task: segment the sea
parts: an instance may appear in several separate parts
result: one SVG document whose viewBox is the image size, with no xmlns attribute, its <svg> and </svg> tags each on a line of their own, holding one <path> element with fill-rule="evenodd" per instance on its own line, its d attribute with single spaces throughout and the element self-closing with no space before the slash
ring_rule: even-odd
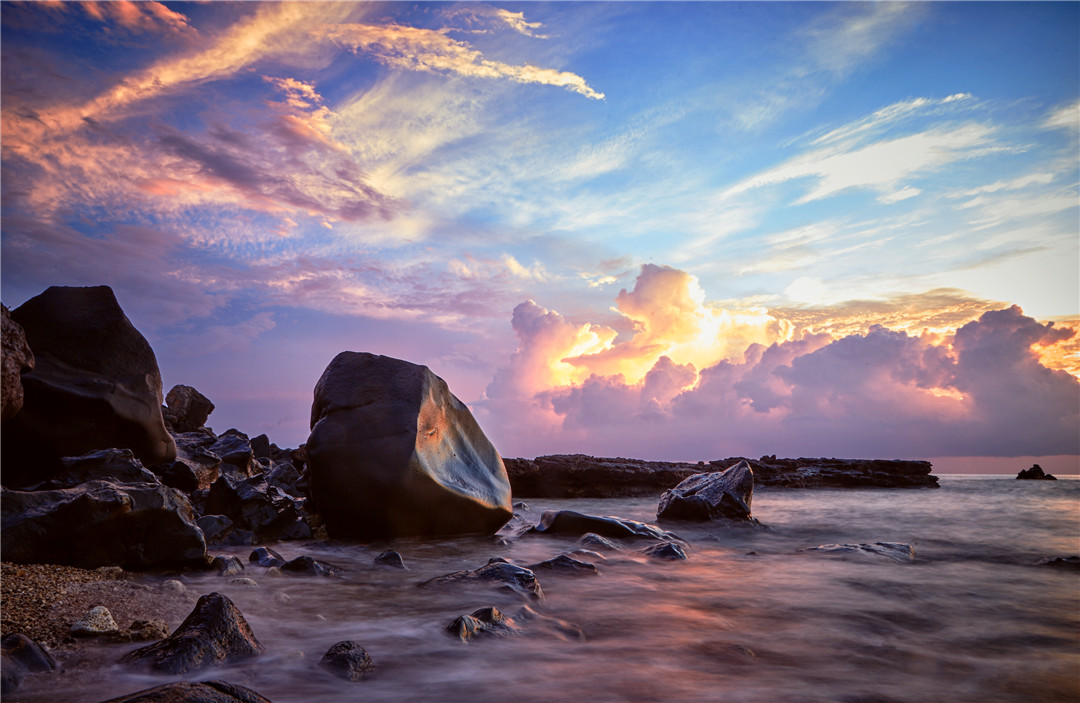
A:
<svg viewBox="0 0 1080 703">
<path fill-rule="evenodd" d="M 420 585 L 434 577 L 482 566 L 495 556 L 526 566 L 579 549 L 575 538 L 527 534 L 507 544 L 488 538 L 413 539 L 366 545 L 290 542 L 270 545 L 288 559 L 305 554 L 338 567 L 338 577 L 276 577 L 251 564 L 245 575 L 259 583 L 256 589 L 210 573 L 181 577 L 193 593 L 223 592 L 238 606 L 267 653 L 247 661 L 183 676 L 188 680 L 220 679 L 251 688 L 276 703 L 350 701 L 498 703 L 608 702 L 992 702 L 1080 701 L 1080 568 L 1042 564 L 1047 559 L 1080 555 L 1080 480 L 1020 481 L 1004 476 L 944 475 L 939 489 L 758 489 L 751 507 L 761 526 L 669 525 L 687 545 L 685 561 L 658 560 L 640 552 L 647 544 L 621 543 L 619 550 L 575 555 L 597 566 L 594 576 L 537 572 L 545 597 L 539 602 L 484 584 Z M 6 700 L 96 702 L 176 680 L 110 663 L 136 645 L 101 645 L 108 658 L 97 671 L 36 678 Z M 519 514 L 534 522 L 544 510 L 565 509 L 655 523 L 656 497 L 624 499 L 527 500 Z M 370 678 L 354 683 L 335 677 L 318 666 L 327 648 L 344 639 L 360 643 L 377 665 Z M 466 643 L 446 631 L 455 617 L 494 605 L 519 626 L 513 635 L 481 637 Z M 907 544 L 912 550 L 814 550 L 820 546 L 883 543 Z M 375 557 L 387 548 L 401 553 L 407 571 L 376 564 Z M 247 560 L 251 546 L 212 549 Z M 154 586 L 177 575 L 148 574 L 139 578 Z"/>
</svg>

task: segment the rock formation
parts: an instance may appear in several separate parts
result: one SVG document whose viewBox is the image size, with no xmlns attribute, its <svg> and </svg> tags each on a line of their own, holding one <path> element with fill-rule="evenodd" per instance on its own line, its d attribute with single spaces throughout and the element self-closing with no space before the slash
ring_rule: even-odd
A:
<svg viewBox="0 0 1080 703">
<path fill-rule="evenodd" d="M 11 312 L 12 318 L 24 329 L 30 348 L 34 350 L 35 368 L 21 376 L 25 396 L 22 409 L 3 425 L 4 484 L 10 487 L 20 487 L 47 479 L 56 468 L 59 457 L 78 456 L 92 450 L 116 447 L 129 449 L 147 466 L 170 460 L 177 454 L 174 442 L 166 429 L 161 413 L 162 387 L 160 374 L 152 348 L 124 314 L 110 288 L 103 286 L 86 288 L 52 287 Z"/>
<path fill-rule="evenodd" d="M 35 363 L 33 354 L 27 342 L 23 328 L 12 319 L 9 309 L 5 306 L 0 306 L 2 313 L 2 353 L 0 360 L 2 368 L 0 375 L 0 420 L 6 421 L 15 416 L 23 406 L 24 394 L 21 378 L 22 373 L 33 370 Z"/>
<path fill-rule="evenodd" d="M 1054 475 L 1046 473 L 1039 464 L 1035 464 L 1028 469 L 1020 471 L 1015 478 L 1021 480 L 1057 480 Z"/>
<path fill-rule="evenodd" d="M 176 385 L 167 393 L 165 402 L 167 406 L 163 411 L 164 418 L 174 431 L 182 433 L 195 431 L 204 426 L 209 416 L 215 410 L 212 402 L 193 387 L 185 385 Z"/>
<path fill-rule="evenodd" d="M 465 405 L 450 392 L 445 382 L 424 366 L 368 353 L 342 352 L 331 362 L 316 385 L 311 417 L 312 432 L 306 446 L 311 496 L 332 537 L 371 539 L 401 536 L 494 532 L 512 516 L 510 487 L 502 460 Z"/>
<path fill-rule="evenodd" d="M 721 519 L 752 521 L 751 506 L 754 484 L 754 475 L 747 461 L 741 461 L 723 471 L 692 475 L 661 495 L 657 512 L 657 520 L 678 520 L 699 522 Z"/>
<path fill-rule="evenodd" d="M 567 510 L 542 512 L 539 522 L 531 531 L 544 534 L 559 534 L 580 537 L 590 533 L 610 538 L 637 539 L 645 539 L 661 541 L 670 541 L 676 539 L 676 535 L 649 524 L 613 516 L 594 516 Z"/>
</svg>

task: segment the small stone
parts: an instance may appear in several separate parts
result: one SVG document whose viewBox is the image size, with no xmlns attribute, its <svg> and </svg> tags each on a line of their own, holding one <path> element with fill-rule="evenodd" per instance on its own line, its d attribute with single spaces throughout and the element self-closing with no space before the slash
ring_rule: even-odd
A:
<svg viewBox="0 0 1080 703">
<path fill-rule="evenodd" d="M 333 645 L 321 659 L 320 664 L 338 676 L 352 682 L 358 682 L 367 678 L 376 668 L 370 656 L 362 646 L 354 641 L 342 641 Z"/>
<path fill-rule="evenodd" d="M 400 554 L 395 551 L 389 550 L 383 552 L 375 558 L 375 562 L 379 564 L 405 570 L 408 570 Z"/>
<path fill-rule="evenodd" d="M 258 547 L 249 554 L 249 561 L 263 567 L 279 567 L 287 562 L 279 553 L 272 549 L 265 547 Z"/>
<path fill-rule="evenodd" d="M 164 581 L 161 585 L 162 590 L 169 592 L 178 593 L 182 594 L 186 592 L 187 588 L 181 581 L 173 579 Z"/>
<path fill-rule="evenodd" d="M 169 635 L 169 629 L 167 623 L 161 620 L 135 620 L 127 629 L 112 636 L 112 639 L 119 641 L 131 642 L 144 641 L 154 641 L 163 639 Z"/>
<path fill-rule="evenodd" d="M 211 568 L 216 569 L 219 576 L 236 576 L 243 573 L 245 569 L 243 562 L 237 556 L 223 556 L 216 556 L 211 563 Z"/>
<path fill-rule="evenodd" d="M 643 553 L 654 558 L 670 560 L 687 560 L 688 557 L 682 547 L 675 543 L 671 542 L 666 542 L 657 544 L 643 550 Z"/>
<path fill-rule="evenodd" d="M 250 578 L 244 577 L 235 578 L 230 581 L 231 584 L 248 588 L 259 588 L 259 584 L 254 580 Z"/>
<path fill-rule="evenodd" d="M 593 549 L 603 549 L 611 551 L 620 549 L 614 542 L 602 536 L 592 532 L 583 535 L 578 541 L 579 545 Z"/>
<path fill-rule="evenodd" d="M 103 606 L 95 606 L 89 610 L 85 616 L 73 624 L 69 634 L 78 637 L 95 637 L 112 634 L 119 632 L 119 628 L 108 609 Z"/>
</svg>

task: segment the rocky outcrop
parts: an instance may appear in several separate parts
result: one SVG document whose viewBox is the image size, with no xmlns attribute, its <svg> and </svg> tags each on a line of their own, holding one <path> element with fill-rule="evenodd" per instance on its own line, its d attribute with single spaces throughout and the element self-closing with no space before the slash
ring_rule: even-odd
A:
<svg viewBox="0 0 1080 703">
<path fill-rule="evenodd" d="M 129 664 L 145 664 L 157 671 L 169 674 L 180 674 L 264 653 L 265 649 L 257 640 L 240 611 L 226 596 L 214 592 L 201 597 L 192 611 L 178 628 L 164 640 L 135 650 L 123 656 L 121 662 Z"/>
<path fill-rule="evenodd" d="M 196 524 L 191 505 L 181 492 L 158 483 L 127 483 L 111 480 L 92 480 L 72 487 L 37 491 L 18 491 L 3 489 L 0 493 L 0 543 L 5 561 L 21 563 L 48 563 L 90 568 L 115 565 L 133 569 L 173 566 L 205 567 L 207 561 L 204 535 Z"/>
<path fill-rule="evenodd" d="M 931 474 L 932 465 L 925 461 L 836 459 L 777 459 L 774 455 L 751 459 L 740 457 L 697 463 L 651 461 L 621 458 L 600 458 L 583 455 L 551 455 L 530 459 L 504 459 L 514 496 L 529 498 L 602 498 L 658 495 L 696 474 L 719 471 L 745 460 L 753 472 L 756 486 L 795 488 L 887 487 L 918 488 L 937 487 L 938 478 Z"/>
<path fill-rule="evenodd" d="M 0 421 L 6 421 L 15 416 L 23 406 L 24 394 L 21 378 L 22 373 L 32 371 L 35 364 L 34 356 L 27 342 L 23 328 L 12 319 L 9 309 L 5 306 L 0 306 L 2 313 L 2 327 L 0 331 L 2 335 L 2 356 L 0 356 L 0 412 Z"/>
<path fill-rule="evenodd" d="M 1035 463 L 1031 468 L 1021 471 L 1017 474 L 1016 479 L 1021 480 L 1057 480 L 1055 476 L 1051 474 L 1045 473 L 1041 466 Z"/>
<path fill-rule="evenodd" d="M 102 703 L 270 703 L 269 700 L 252 690 L 238 685 L 216 680 L 199 682 L 177 681 L 108 700 Z"/>
<path fill-rule="evenodd" d="M 161 377 L 152 348 L 124 314 L 110 288 L 103 286 L 87 288 L 52 287 L 11 312 L 13 320 L 23 327 L 29 347 L 34 350 L 35 368 L 21 376 L 25 396 L 22 409 L 3 425 L 4 486 L 23 487 L 46 480 L 58 469 L 59 458 L 114 447 L 130 449 L 147 467 L 175 458 L 176 446 L 166 428 L 161 414 L 162 394 Z"/>
<path fill-rule="evenodd" d="M 316 385 L 311 417 L 312 432 L 306 446 L 311 496 L 332 537 L 367 539 L 463 533 L 493 533 L 512 516 L 510 488 L 502 460 L 465 405 L 451 393 L 445 382 L 424 366 L 368 353 L 342 352 L 331 362 Z"/>
<path fill-rule="evenodd" d="M 698 474 L 689 477 L 661 495 L 657 512 L 657 520 L 702 522 L 721 519 L 752 521 L 751 506 L 754 484 L 754 475 L 747 461 L 741 461 L 723 471 Z"/>
<path fill-rule="evenodd" d="M 214 410 L 214 404 L 196 389 L 186 385 L 176 385 L 167 393 L 165 401 L 167 406 L 163 411 L 164 419 L 174 431 L 182 433 L 195 431 L 204 426 L 209 416 Z"/>
</svg>

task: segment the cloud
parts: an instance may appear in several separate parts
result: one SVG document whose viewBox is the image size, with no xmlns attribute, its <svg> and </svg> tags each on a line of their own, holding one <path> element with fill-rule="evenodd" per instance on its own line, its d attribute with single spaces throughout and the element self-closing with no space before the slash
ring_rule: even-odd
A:
<svg viewBox="0 0 1080 703">
<path fill-rule="evenodd" d="M 131 32 L 145 32 L 187 35 L 199 34 L 188 22 L 188 18 L 183 14 L 172 10 L 160 2 L 134 2 L 130 0 L 116 0 L 111 2 L 82 2 L 78 4 L 87 15 L 99 21 L 113 23 Z"/>
</svg>

